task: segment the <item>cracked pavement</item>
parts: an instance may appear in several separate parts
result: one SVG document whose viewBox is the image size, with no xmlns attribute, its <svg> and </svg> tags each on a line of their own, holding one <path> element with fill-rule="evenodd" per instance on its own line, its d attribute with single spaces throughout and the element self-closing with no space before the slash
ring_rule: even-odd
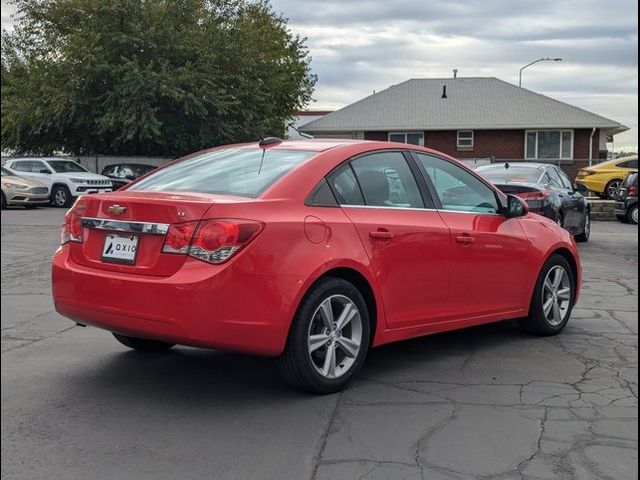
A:
<svg viewBox="0 0 640 480">
<path fill-rule="evenodd" d="M 240 355 L 182 347 L 155 357 L 137 355 L 116 343 L 106 331 L 77 327 L 54 312 L 50 298 L 49 259 L 57 244 L 61 210 L 43 209 L 33 211 L 11 210 L 2 212 L 2 479 L 86 478 L 335 480 L 598 479 L 638 479 L 638 229 L 617 223 L 595 222 L 592 241 L 580 246 L 585 272 L 583 295 L 564 334 L 554 338 L 537 338 L 521 333 L 513 321 L 388 345 L 371 351 L 364 369 L 348 390 L 340 394 L 318 397 L 289 390 L 279 381 L 272 361 Z"/>
</svg>

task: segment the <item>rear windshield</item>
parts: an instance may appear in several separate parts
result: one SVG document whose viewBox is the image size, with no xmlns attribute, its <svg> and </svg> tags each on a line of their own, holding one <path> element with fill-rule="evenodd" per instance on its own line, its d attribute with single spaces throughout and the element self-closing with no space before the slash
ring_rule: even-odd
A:
<svg viewBox="0 0 640 480">
<path fill-rule="evenodd" d="M 58 160 L 48 160 L 48 163 L 51 167 L 57 173 L 70 173 L 89 172 L 83 166 L 75 162 L 66 160 L 62 161 Z"/>
<path fill-rule="evenodd" d="M 511 166 L 507 170 L 502 164 L 493 166 L 481 167 L 477 169 L 477 172 L 492 183 L 497 184 L 522 183 L 529 183 L 536 184 L 540 178 L 544 171 L 544 167 L 539 167 L 539 168 Z"/>
<path fill-rule="evenodd" d="M 232 148 L 203 153 L 158 170 L 129 188 L 134 191 L 152 191 L 185 192 L 216 194 L 226 194 L 253 197 L 257 197 L 277 180 L 296 166 L 317 153 L 315 152 L 270 149 L 264 150 L 253 148 Z"/>
</svg>

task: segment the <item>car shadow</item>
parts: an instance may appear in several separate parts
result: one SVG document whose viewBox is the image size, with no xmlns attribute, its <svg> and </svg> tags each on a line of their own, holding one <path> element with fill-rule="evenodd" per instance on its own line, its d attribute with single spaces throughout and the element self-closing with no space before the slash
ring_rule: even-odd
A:
<svg viewBox="0 0 640 480">
<path fill-rule="evenodd" d="M 150 354 L 126 351 L 109 356 L 107 362 L 83 372 L 81 376 L 75 378 L 78 388 L 86 387 L 92 396 L 97 392 L 120 397 L 127 402 L 178 405 L 187 405 L 194 409 L 233 405 L 249 407 L 257 402 L 263 405 L 271 403 L 302 401 L 314 396 L 288 388 L 280 379 L 273 359 L 209 350 L 186 347 L 177 347 L 169 352 Z M 457 331 L 428 336 L 378 347 L 371 350 L 363 371 L 359 374 L 360 378 L 405 376 L 418 365 L 427 369 L 430 363 L 434 364 L 467 355 L 472 350 L 477 353 L 503 345 L 530 341 L 531 337 L 519 331 L 514 322 L 504 322 Z M 359 388 L 357 380 L 350 388 Z"/>
</svg>

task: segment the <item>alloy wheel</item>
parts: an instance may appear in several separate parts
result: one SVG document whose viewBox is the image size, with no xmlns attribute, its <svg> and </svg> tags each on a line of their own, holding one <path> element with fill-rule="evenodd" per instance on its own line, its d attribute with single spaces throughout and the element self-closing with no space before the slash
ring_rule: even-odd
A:
<svg viewBox="0 0 640 480">
<path fill-rule="evenodd" d="M 588 238 L 590 236 L 591 226 L 591 219 L 589 214 L 588 213 L 585 217 L 584 230 L 584 236 Z"/>
<path fill-rule="evenodd" d="M 638 224 L 638 219 L 639 221 L 638 215 L 639 217 L 638 210 L 638 206 L 634 207 L 633 208 L 630 216 L 632 221 L 634 224 Z"/>
<path fill-rule="evenodd" d="M 54 203 L 58 206 L 61 207 L 65 205 L 67 201 L 67 195 L 63 188 L 59 188 L 55 193 L 54 199 Z"/>
<path fill-rule="evenodd" d="M 613 199 L 615 199 L 621 186 L 622 182 L 620 181 L 614 181 L 610 182 L 607 190 L 607 194 L 608 198 Z"/>
<path fill-rule="evenodd" d="M 355 303 L 345 295 L 332 295 L 324 300 L 313 314 L 308 333 L 308 350 L 314 369 L 323 377 L 329 379 L 336 379 L 347 373 L 355 362 L 361 349 L 363 328 L 361 315 Z"/>
<path fill-rule="evenodd" d="M 552 268 L 548 273 L 543 284 L 542 300 L 543 314 L 551 326 L 558 326 L 562 324 L 568 315 L 571 306 L 572 292 L 571 277 L 564 267 L 557 265 Z"/>
</svg>

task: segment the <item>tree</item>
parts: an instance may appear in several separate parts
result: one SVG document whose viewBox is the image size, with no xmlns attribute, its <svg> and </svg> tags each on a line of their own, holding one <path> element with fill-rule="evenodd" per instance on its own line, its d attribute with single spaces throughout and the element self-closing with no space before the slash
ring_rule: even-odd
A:
<svg viewBox="0 0 640 480">
<path fill-rule="evenodd" d="M 310 60 L 304 39 L 289 32 L 285 18 L 275 13 L 266 0 L 12 0 L 18 8 L 14 32 L 2 32 L 2 149 L 44 154 L 59 150 L 75 154 L 120 154 L 179 155 L 205 147 L 234 142 L 255 140 L 263 136 L 283 134 L 285 121 L 310 101 L 316 79 L 310 72 Z"/>
</svg>

